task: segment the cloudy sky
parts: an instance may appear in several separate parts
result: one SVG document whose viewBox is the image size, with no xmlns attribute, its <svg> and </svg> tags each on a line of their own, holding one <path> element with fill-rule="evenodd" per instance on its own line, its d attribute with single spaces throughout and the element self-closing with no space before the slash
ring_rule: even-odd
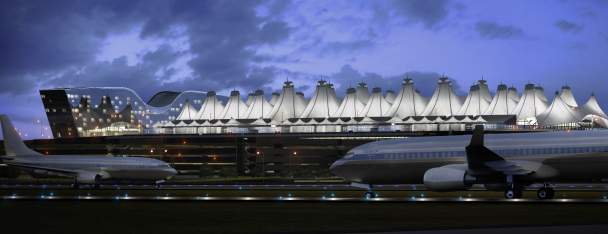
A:
<svg viewBox="0 0 608 234">
<path fill-rule="evenodd" d="M 608 1 L 595 0 L 475 1 L 450 0 L 306 1 L 249 1 L 245 0 L 213 1 L 160 0 L 52 1 L 18 1 L 6 0 L 0 10 L 0 113 L 7 113 L 30 138 L 37 138 L 46 121 L 38 90 L 46 88 L 84 86 L 125 86 L 136 90 L 145 100 L 160 90 L 216 90 L 222 95 L 234 88 L 246 93 L 259 88 L 269 92 L 278 90 L 285 79 L 294 80 L 299 89 L 309 95 L 317 79 L 326 79 L 336 84 L 339 93 L 360 81 L 385 88 L 398 89 L 401 78 L 408 74 L 426 95 L 431 95 L 437 76 L 444 74 L 456 81 L 461 93 L 482 76 L 493 88 L 501 82 L 521 88 L 530 81 L 544 86 L 549 97 L 564 84 L 571 85 L 579 101 L 584 101 L 594 91 L 606 109 L 608 98 Z M 31 124 L 37 119 L 42 121 L 41 125 Z"/>
</svg>

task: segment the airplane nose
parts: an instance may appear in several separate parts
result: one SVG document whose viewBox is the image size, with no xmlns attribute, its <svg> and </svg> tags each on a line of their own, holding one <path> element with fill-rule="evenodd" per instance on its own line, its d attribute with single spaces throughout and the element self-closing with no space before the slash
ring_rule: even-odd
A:
<svg viewBox="0 0 608 234">
<path fill-rule="evenodd" d="M 173 168 L 168 168 L 166 169 L 165 170 L 165 171 L 167 174 L 166 178 L 170 178 L 177 174 L 177 171 Z"/>
<path fill-rule="evenodd" d="M 337 168 L 338 168 L 345 163 L 344 162 L 343 160 L 338 160 L 336 161 L 331 165 L 329 169 L 331 173 L 336 174 Z"/>
</svg>

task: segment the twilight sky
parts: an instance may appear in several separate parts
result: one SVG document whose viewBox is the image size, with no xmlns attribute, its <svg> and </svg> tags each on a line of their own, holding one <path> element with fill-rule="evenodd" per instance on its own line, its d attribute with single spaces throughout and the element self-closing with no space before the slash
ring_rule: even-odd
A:
<svg viewBox="0 0 608 234">
<path fill-rule="evenodd" d="M 439 75 L 444 74 L 455 80 L 461 95 L 472 84 L 483 76 L 494 90 L 499 83 L 514 85 L 521 91 L 526 82 L 541 84 L 549 97 L 564 84 L 570 85 L 580 103 L 594 91 L 606 110 L 608 102 L 608 0 L 551 0 L 467 1 L 461 0 L 293 1 L 279 0 L 275 1 L 135 0 L 87 1 L 83 0 L 23 1 L 6 0 L 0 10 L 0 112 L 8 114 L 28 138 L 39 138 L 47 119 L 37 90 L 46 88 L 84 86 L 126 86 L 135 90 L 146 100 L 160 90 L 216 90 L 223 95 L 235 88 L 244 93 L 260 88 L 268 92 L 279 90 L 287 77 L 302 91 L 310 95 L 317 79 L 323 78 L 335 83 L 338 93 L 360 81 L 397 91 L 402 78 L 407 74 L 414 79 L 418 88 L 429 97 Z M 40 119 L 42 124 L 32 124 Z"/>
</svg>

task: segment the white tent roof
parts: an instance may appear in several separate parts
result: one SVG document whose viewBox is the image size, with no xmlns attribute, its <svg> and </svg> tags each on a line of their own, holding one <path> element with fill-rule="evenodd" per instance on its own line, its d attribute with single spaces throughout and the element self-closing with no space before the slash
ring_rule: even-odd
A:
<svg viewBox="0 0 608 234">
<path fill-rule="evenodd" d="M 240 92 L 235 90 L 231 92 L 229 99 L 225 107 L 220 115 L 220 119 L 238 119 L 245 118 L 246 116 L 247 106 L 242 100 L 240 96 Z"/>
<path fill-rule="evenodd" d="M 574 107 L 568 105 L 561 97 L 557 92 L 550 106 L 542 113 L 537 116 L 537 120 L 539 124 L 547 126 L 559 125 L 560 124 L 576 123 L 581 121 L 583 117 L 578 110 Z"/>
<path fill-rule="evenodd" d="M 306 106 L 304 102 L 303 97 L 300 97 L 295 93 L 293 83 L 287 80 L 284 84 L 282 92 L 274 106 L 269 116 L 274 120 L 281 122 L 290 118 L 295 118 L 300 117 Z"/>
<path fill-rule="evenodd" d="M 297 105 L 301 106 L 305 108 L 306 107 L 308 102 L 305 96 L 302 92 L 296 92 L 296 105 Z"/>
<path fill-rule="evenodd" d="M 545 95 L 544 88 L 543 88 L 540 86 L 535 86 L 535 90 L 536 94 L 540 100 L 541 100 L 548 104 L 548 99 Z"/>
<path fill-rule="evenodd" d="M 222 103 L 217 97 L 215 92 L 213 91 L 209 91 L 205 100 L 203 103 L 201 108 L 197 114 L 195 118 L 196 119 L 205 119 L 203 120 L 217 119 L 221 117 L 221 114 L 224 108 L 223 104 Z"/>
<path fill-rule="evenodd" d="M 527 84 L 525 87 L 524 92 L 521 97 L 519 102 L 515 109 L 514 114 L 517 115 L 517 120 L 525 120 L 530 118 L 534 118 L 538 115 L 543 112 L 547 109 L 547 104 L 543 101 L 541 97 L 537 96 L 540 94 L 535 88 L 535 84 Z"/>
<path fill-rule="evenodd" d="M 509 98 L 510 98 L 516 102 L 517 103 L 519 102 L 520 98 L 519 94 L 518 93 L 516 88 L 514 87 L 509 87 L 507 93 Z"/>
<path fill-rule="evenodd" d="M 191 123 L 195 121 L 188 121 L 189 123 L 188 123 L 184 121 L 181 121 L 174 126 L 179 127 L 186 127 L 190 125 L 190 124 Z"/>
<path fill-rule="evenodd" d="M 585 115 L 594 115 L 599 116 L 603 118 L 608 119 L 608 117 L 602 109 L 598 103 L 596 98 L 594 94 L 592 94 L 586 103 L 582 106 L 580 106 L 580 111 Z"/>
<path fill-rule="evenodd" d="M 334 117 L 359 117 L 358 113 L 362 111 L 364 107 L 364 104 L 357 100 L 355 88 L 348 88 L 346 92 L 346 95 L 342 102 L 338 108 L 332 115 Z"/>
<path fill-rule="evenodd" d="M 394 100 L 395 100 L 396 96 L 394 92 L 395 91 L 389 90 L 386 91 L 385 100 L 390 103 L 388 104 L 393 104 Z"/>
<path fill-rule="evenodd" d="M 481 89 L 479 84 L 471 86 L 468 94 L 461 108 L 458 113 L 460 115 L 480 115 L 484 113 L 488 109 L 491 100 L 488 100 L 487 97 L 483 97 L 481 93 Z"/>
<path fill-rule="evenodd" d="M 245 103 L 247 106 L 250 106 L 254 98 L 254 93 L 249 93 L 247 97 L 247 99 Z"/>
<path fill-rule="evenodd" d="M 190 104 L 189 100 L 186 100 L 180 113 L 176 119 L 177 120 L 191 120 L 195 119 L 198 110 Z"/>
<path fill-rule="evenodd" d="M 247 119 L 269 118 L 270 112 L 271 112 L 273 107 L 268 103 L 264 97 L 264 92 L 261 90 L 256 90 L 251 104 L 247 110 L 245 115 Z"/>
<path fill-rule="evenodd" d="M 454 115 L 461 109 L 462 105 L 460 98 L 456 96 L 451 85 L 451 80 L 450 82 L 448 78 L 444 77 L 439 79 L 437 88 L 435 89 L 434 93 L 425 109 L 421 115 L 430 116 L 449 116 Z"/>
<path fill-rule="evenodd" d="M 559 94 L 561 98 L 564 102 L 570 106 L 575 107 L 579 106 L 578 105 L 573 95 L 571 88 L 568 86 L 563 86 Z"/>
<path fill-rule="evenodd" d="M 370 96 L 368 88 L 366 83 L 360 82 L 356 88 L 356 96 L 359 101 L 364 105 L 368 103 Z"/>
<path fill-rule="evenodd" d="M 372 94 L 370 97 L 368 102 L 359 114 L 359 116 L 370 117 L 383 117 L 385 112 L 390 108 L 390 104 L 385 100 L 382 94 L 382 92 L 380 88 L 377 87 L 372 89 Z"/>
<path fill-rule="evenodd" d="M 428 100 L 415 90 L 413 81 L 407 77 L 402 83 L 402 87 L 398 94 L 396 95 L 395 100 L 391 106 L 384 115 L 389 116 L 396 116 L 400 118 L 404 118 L 410 116 L 416 116 L 421 114 L 424 110 L 428 102 Z"/>
<path fill-rule="evenodd" d="M 490 93 L 489 88 L 487 84 L 487 81 L 482 79 L 478 81 L 479 90 L 480 96 L 481 98 L 489 103 L 492 101 L 492 97 Z"/>
<path fill-rule="evenodd" d="M 273 107 L 279 98 L 280 96 L 280 94 L 275 92 L 276 93 L 272 93 L 271 100 L 270 98 L 269 104 L 273 105 Z"/>
<path fill-rule="evenodd" d="M 335 97 L 332 93 L 332 89 L 324 80 L 319 81 L 315 91 L 305 110 L 303 112 L 300 118 L 328 118 L 332 114 L 338 109 L 339 104 Z"/>
<path fill-rule="evenodd" d="M 506 85 L 500 84 L 497 89 L 497 92 L 489 106 L 483 115 L 504 115 L 513 114 L 517 105 L 517 103 L 514 99 L 509 97 L 509 90 Z"/>
<path fill-rule="evenodd" d="M 337 96 L 336 91 L 333 84 L 331 83 L 327 83 L 330 92 L 329 92 L 332 98 L 336 100 L 338 104 L 341 103 L 340 97 L 339 99 Z"/>
</svg>

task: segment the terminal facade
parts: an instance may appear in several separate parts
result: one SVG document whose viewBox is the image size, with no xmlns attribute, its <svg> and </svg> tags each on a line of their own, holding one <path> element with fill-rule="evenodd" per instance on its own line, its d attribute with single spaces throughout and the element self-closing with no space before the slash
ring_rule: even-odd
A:
<svg viewBox="0 0 608 234">
<path fill-rule="evenodd" d="M 398 92 L 384 91 L 376 87 L 370 89 L 362 82 L 355 88 L 348 88 L 344 97 L 338 97 L 332 84 L 324 81 L 319 81 L 313 94 L 309 98 L 297 91 L 292 82 L 285 82 L 281 92 L 266 96 L 261 89 L 243 96 L 237 91 L 232 91 L 229 97 L 218 96 L 214 91 L 203 92 L 197 91 L 172 92 L 168 91 L 157 93 L 146 103 L 132 89 L 117 87 L 59 88 L 39 91 L 55 138 L 67 138 L 99 136 L 166 134 L 188 134 L 197 135 L 239 133 L 253 134 L 262 133 L 329 133 L 384 132 L 419 132 L 466 131 L 474 125 L 483 124 L 487 129 L 556 128 L 608 127 L 608 117 L 601 108 L 593 93 L 582 106 L 577 103 L 570 88 L 566 85 L 550 99 L 546 97 L 542 87 L 528 83 L 520 94 L 516 88 L 500 84 L 492 96 L 486 81 L 482 80 L 471 86 L 466 97 L 456 95 L 450 80 L 444 77 L 438 80 L 436 89 L 431 97 L 425 97 L 416 89 L 411 79 L 404 79 Z"/>
</svg>

